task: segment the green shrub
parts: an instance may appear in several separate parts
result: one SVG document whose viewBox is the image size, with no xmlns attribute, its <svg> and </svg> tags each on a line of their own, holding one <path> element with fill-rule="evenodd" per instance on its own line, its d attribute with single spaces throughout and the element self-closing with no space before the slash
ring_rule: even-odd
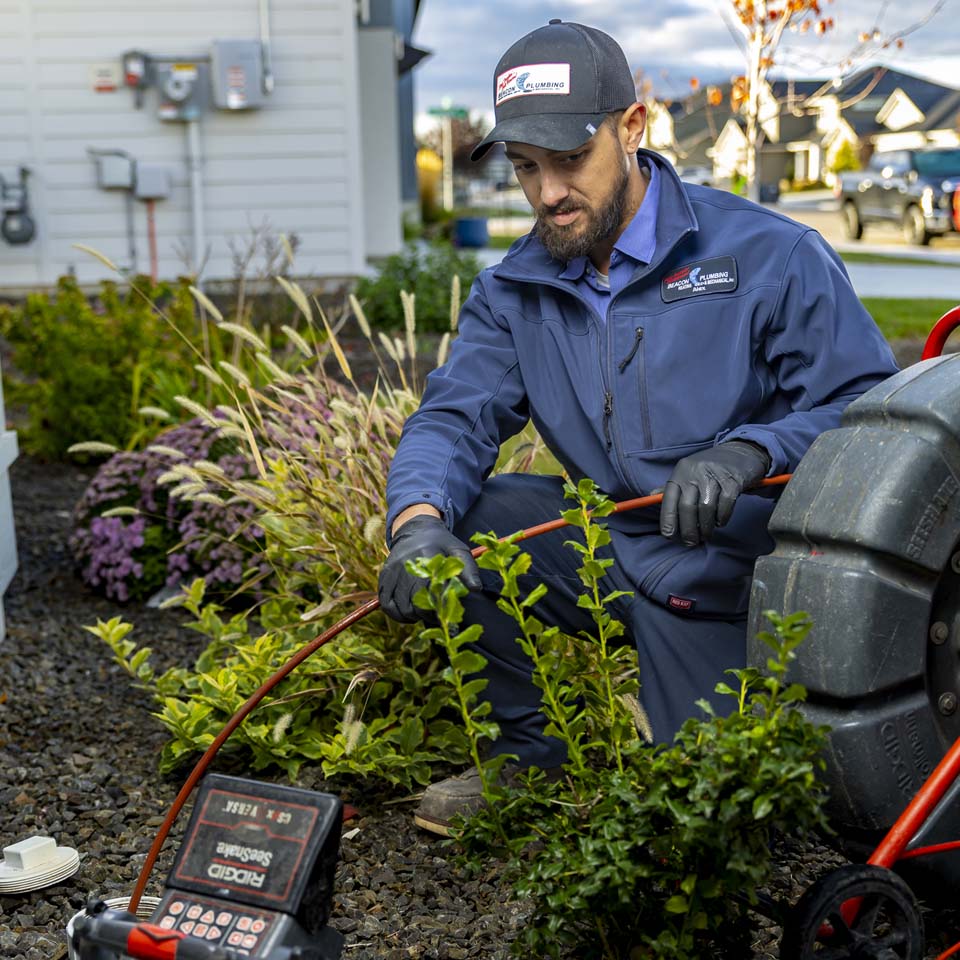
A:
<svg viewBox="0 0 960 960">
<path fill-rule="evenodd" d="M 79 440 L 96 440 L 123 448 L 135 445 L 156 430 L 157 422 L 137 412 L 148 402 L 148 384 L 153 371 L 179 365 L 183 352 L 172 329 L 152 307 L 159 302 L 176 321 L 192 327 L 193 302 L 186 289 L 152 284 L 147 277 L 136 281 L 144 296 L 131 290 L 123 294 L 114 282 L 102 283 L 98 298 L 88 299 L 72 278 L 60 279 L 55 294 L 30 294 L 22 306 L 0 308 L 0 334 L 12 345 L 11 367 L 3 369 L 10 404 L 25 408 L 27 420 L 20 428 L 24 450 L 46 459 L 62 459 L 70 445 Z"/>
<path fill-rule="evenodd" d="M 595 635 L 569 638 L 531 616 L 530 606 L 547 591 L 542 585 L 524 597 L 516 581 L 529 569 L 530 559 L 514 542 L 497 543 L 491 535 L 474 537 L 487 551 L 477 562 L 503 578 L 500 608 L 517 622 L 518 642 L 533 663 L 549 734 L 565 742 L 568 755 L 563 778 L 550 783 L 536 769 L 502 787 L 494 775 L 504 756 L 480 765 L 487 805 L 457 828 L 467 865 L 489 871 L 491 853 L 505 861 L 496 868 L 511 884 L 516 897 L 532 905 L 532 919 L 513 946 L 517 956 L 576 957 L 580 960 L 698 960 L 738 944 L 733 955 L 746 957 L 745 912 L 770 874 L 772 831 L 797 832 L 826 826 L 822 809 L 825 789 L 816 780 L 826 730 L 809 724 L 795 707 L 805 697 L 802 687 L 785 684 L 787 668 L 810 625 L 804 613 L 782 618 L 768 612 L 775 632 L 760 634 L 772 650 L 766 677 L 754 669 L 734 670 L 736 685 L 719 684 L 716 691 L 735 698 L 730 716 L 717 716 L 707 701 L 699 701 L 706 719 L 688 719 L 671 746 L 651 746 L 642 739 L 647 720 L 636 697 L 635 654 L 609 642 L 624 632 L 604 608 L 617 594 L 602 595 L 601 581 L 612 560 L 597 560 L 596 548 L 610 541 L 605 527 L 591 518 L 608 515 L 613 505 L 587 480 L 566 489 L 580 504 L 562 516 L 583 531 L 583 541 L 568 541 L 581 555 L 582 605 L 594 614 Z M 486 681 L 466 678 L 483 667 L 483 657 L 463 647 L 480 636 L 476 625 L 459 630 L 465 588 L 456 578 L 463 565 L 458 559 L 440 557 L 410 565 L 430 583 L 417 599 L 422 607 L 436 610 L 441 625 L 423 634 L 448 651 L 450 681 L 457 692 L 475 760 L 479 758 L 478 738 L 494 738 L 498 730 L 485 719 L 489 706 L 478 699 Z"/>
<path fill-rule="evenodd" d="M 404 317 L 401 292 L 414 293 L 418 328 L 424 331 L 441 332 L 450 329 L 451 301 L 451 284 L 454 276 L 459 277 L 461 291 L 468 291 L 481 266 L 474 254 L 462 252 L 447 243 L 439 242 L 426 247 L 413 243 L 385 260 L 376 277 L 360 279 L 356 294 L 373 326 L 389 329 L 404 327 Z"/>
<path fill-rule="evenodd" d="M 157 716 L 171 734 L 160 761 L 166 771 L 206 748 L 237 708 L 275 670 L 309 640 L 376 594 L 379 569 L 387 555 L 384 539 L 386 473 L 405 420 L 419 401 L 415 321 L 407 298 L 409 323 L 404 338 L 374 337 L 361 308 L 354 302 L 357 321 L 378 358 L 383 350 L 392 358 L 369 393 L 357 386 L 337 337 L 310 337 L 316 349 L 311 367 L 294 377 L 277 368 L 269 385 L 246 393 L 234 408 L 220 407 L 220 420 L 207 411 L 204 418 L 245 449 L 255 467 L 254 478 L 233 477 L 206 460 L 177 462 L 158 482 L 176 484 L 177 497 L 187 505 L 194 499 L 253 508 L 248 520 L 262 533 L 262 551 L 251 560 L 242 592 L 258 587 L 265 595 L 251 610 L 229 615 L 212 603 L 202 579 L 194 582 L 171 602 L 185 606 L 195 618 L 192 626 L 211 641 L 193 668 L 154 674 L 147 648 L 137 650 L 122 622 L 100 623 L 91 630 L 109 644 L 117 660 L 157 702 Z M 409 786 L 430 781 L 434 765 L 467 760 L 467 741 L 442 675 L 443 657 L 409 625 L 398 624 L 379 613 L 361 620 L 299 668 L 233 736 L 228 748 L 258 769 L 279 765 L 293 777 L 304 762 L 321 763 L 325 776 L 351 774 Z M 539 458 L 543 442 L 529 432 L 498 465 L 502 471 L 526 469 Z M 312 329 L 312 305 L 294 283 L 288 289 Z M 343 379 L 334 381 L 324 367 L 333 358 Z M 448 349 L 449 334 L 441 339 L 439 361 Z"/>
<path fill-rule="evenodd" d="M 857 150 L 849 140 L 844 140 L 836 152 L 829 169 L 834 173 L 838 174 L 844 172 L 856 171 L 862 168 Z"/>
<path fill-rule="evenodd" d="M 94 443 L 84 453 L 107 452 L 107 448 L 132 450 L 144 447 L 161 429 L 185 418 L 176 398 L 186 397 L 205 402 L 209 407 L 233 402 L 237 389 L 265 384 L 275 375 L 274 366 L 290 372 L 303 365 L 302 347 L 284 336 L 275 344 L 270 325 L 255 326 L 245 319 L 230 323 L 210 300 L 183 279 L 176 284 L 152 284 L 148 277 L 135 277 L 124 290 L 113 281 L 102 282 L 98 294 L 89 298 L 71 277 L 60 279 L 55 294 L 33 293 L 20 306 L 0 306 L 0 333 L 12 347 L 11 362 L 3 371 L 11 408 L 24 410 L 27 422 L 18 425 L 24 450 L 45 459 L 63 459 L 72 445 Z M 236 306 L 237 316 L 245 317 L 247 308 L 241 295 Z"/>
</svg>

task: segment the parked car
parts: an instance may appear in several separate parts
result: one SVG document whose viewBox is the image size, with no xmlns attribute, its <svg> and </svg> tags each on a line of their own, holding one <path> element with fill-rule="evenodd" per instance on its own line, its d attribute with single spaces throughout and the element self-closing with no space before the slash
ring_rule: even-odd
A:
<svg viewBox="0 0 960 960">
<path fill-rule="evenodd" d="M 840 200 L 846 235 L 851 239 L 861 239 L 865 224 L 881 222 L 899 224 L 906 242 L 915 245 L 926 245 L 932 237 L 960 229 L 960 148 L 938 148 L 880 152 L 873 154 L 866 171 L 840 174 L 835 185 L 835 194 Z"/>
</svg>

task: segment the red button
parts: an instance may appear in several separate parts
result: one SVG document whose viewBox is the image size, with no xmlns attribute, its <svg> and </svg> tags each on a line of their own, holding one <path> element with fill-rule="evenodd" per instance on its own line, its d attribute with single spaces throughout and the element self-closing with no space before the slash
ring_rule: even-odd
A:
<svg viewBox="0 0 960 960">
<path fill-rule="evenodd" d="M 257 937 L 252 935 L 246 935 L 243 940 L 243 946 L 246 948 L 251 948 L 255 946 L 257 942 Z"/>
<path fill-rule="evenodd" d="M 222 932 L 217 926 L 211 926 L 206 935 L 206 939 L 211 940 L 215 940 L 221 938 Z"/>
<path fill-rule="evenodd" d="M 243 931 L 248 931 L 251 927 L 251 918 L 246 916 L 241 916 L 237 924 L 237 929 Z"/>
<path fill-rule="evenodd" d="M 228 926 L 233 918 L 232 914 L 224 911 L 219 913 L 217 917 L 216 922 L 219 926 Z"/>
<path fill-rule="evenodd" d="M 175 916 L 183 912 L 185 908 L 185 904 L 181 901 L 173 901 L 169 907 L 169 913 Z"/>
<path fill-rule="evenodd" d="M 200 923 L 195 926 L 193 933 L 195 937 L 203 938 L 207 932 L 208 926 L 202 923 Z"/>
<path fill-rule="evenodd" d="M 215 913 L 211 910 L 207 910 L 201 918 L 202 922 L 208 924 L 213 923 L 215 919 Z"/>
<path fill-rule="evenodd" d="M 172 929 L 176 922 L 175 918 L 172 916 L 164 916 L 160 922 L 160 926 L 165 929 Z"/>
<path fill-rule="evenodd" d="M 180 926 L 179 930 L 185 934 L 189 934 L 193 931 L 194 925 L 194 921 L 186 921 Z"/>
<path fill-rule="evenodd" d="M 229 935 L 228 944 L 232 946 L 237 946 L 241 944 L 244 936 L 240 933 L 235 931 Z"/>
<path fill-rule="evenodd" d="M 187 912 L 187 916 L 190 920 L 194 920 L 198 919 L 203 911 L 201 906 L 197 905 L 194 905 L 189 908 Z"/>
<path fill-rule="evenodd" d="M 266 923 L 261 919 L 255 919 L 252 924 L 251 929 L 253 933 L 258 934 L 262 932 L 266 928 Z"/>
</svg>

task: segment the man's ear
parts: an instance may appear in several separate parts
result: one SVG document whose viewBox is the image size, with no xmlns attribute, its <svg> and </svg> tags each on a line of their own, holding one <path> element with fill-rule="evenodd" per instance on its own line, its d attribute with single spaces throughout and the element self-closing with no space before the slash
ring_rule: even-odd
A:
<svg viewBox="0 0 960 960">
<path fill-rule="evenodd" d="M 624 110 L 618 125 L 618 133 L 621 144 L 626 152 L 633 155 L 639 148 L 646 125 L 646 108 L 644 104 L 637 102 Z"/>
</svg>

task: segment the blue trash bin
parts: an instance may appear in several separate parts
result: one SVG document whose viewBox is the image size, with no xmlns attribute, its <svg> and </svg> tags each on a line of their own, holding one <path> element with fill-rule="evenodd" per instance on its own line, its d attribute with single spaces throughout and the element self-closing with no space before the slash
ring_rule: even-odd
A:
<svg viewBox="0 0 960 960">
<path fill-rule="evenodd" d="M 487 217 L 460 217 L 454 221 L 454 243 L 457 247 L 468 248 L 481 248 L 487 246 L 489 239 Z"/>
</svg>

